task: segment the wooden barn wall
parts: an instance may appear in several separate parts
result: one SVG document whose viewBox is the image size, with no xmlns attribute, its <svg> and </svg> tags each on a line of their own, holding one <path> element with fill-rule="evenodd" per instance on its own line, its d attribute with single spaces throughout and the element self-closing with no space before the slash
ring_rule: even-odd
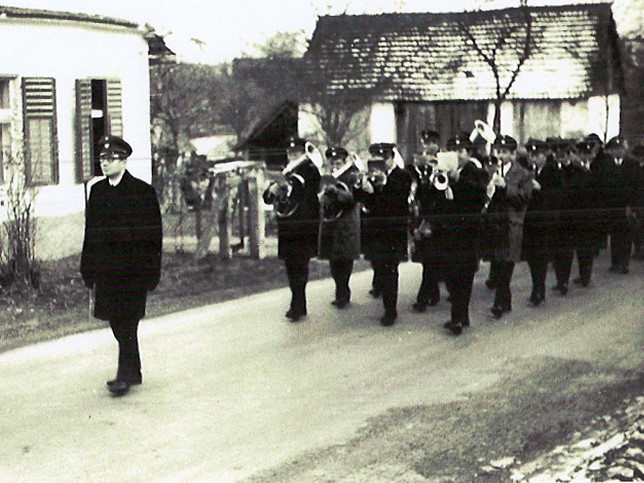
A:
<svg viewBox="0 0 644 483">
<path fill-rule="evenodd" d="M 446 141 L 461 131 L 471 132 L 474 126 L 474 121 L 478 119 L 483 120 L 487 118 L 487 102 L 471 101 L 473 102 L 406 102 L 398 103 L 396 107 L 397 133 L 397 143 L 403 156 L 406 160 L 411 159 L 413 152 L 420 150 L 420 133 L 424 130 L 435 130 L 441 135 L 441 148 L 444 149 Z"/>
</svg>

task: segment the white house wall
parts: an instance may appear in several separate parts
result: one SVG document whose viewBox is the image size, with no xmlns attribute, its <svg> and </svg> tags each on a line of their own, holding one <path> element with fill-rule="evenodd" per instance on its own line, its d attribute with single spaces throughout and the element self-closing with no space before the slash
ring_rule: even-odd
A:
<svg viewBox="0 0 644 483">
<path fill-rule="evenodd" d="M 151 177 L 151 155 L 149 125 L 149 90 L 148 45 L 140 32 L 129 28 L 107 25 L 86 24 L 72 21 L 0 19 L 0 43 L 5 46 L 0 64 L 0 75 L 17 75 L 16 82 L 19 86 L 20 77 L 54 77 L 56 82 L 56 102 L 59 168 L 59 184 L 38 188 L 35 215 L 47 217 L 74 213 L 84 209 L 84 186 L 76 182 L 76 159 L 75 154 L 76 132 L 75 124 L 76 108 L 75 80 L 79 79 L 98 78 L 120 78 L 122 88 L 122 103 L 123 137 L 132 145 L 133 153 L 128 163 L 128 169 L 136 176 L 149 181 Z"/>
<path fill-rule="evenodd" d="M 605 135 L 606 141 L 620 133 L 620 113 L 621 105 L 619 95 L 614 94 L 607 96 L 593 96 L 588 99 L 588 115 L 586 129 L 586 133 L 597 133 L 602 139 Z"/>
<path fill-rule="evenodd" d="M 385 142 L 392 143 L 397 143 L 396 120 L 395 111 L 393 103 L 373 103 L 371 106 L 371 115 L 369 123 L 369 130 L 371 141 L 371 143 Z"/>
</svg>

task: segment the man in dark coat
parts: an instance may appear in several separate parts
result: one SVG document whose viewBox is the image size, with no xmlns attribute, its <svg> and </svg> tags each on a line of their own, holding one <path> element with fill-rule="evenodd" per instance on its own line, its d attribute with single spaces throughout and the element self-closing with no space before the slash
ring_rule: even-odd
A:
<svg viewBox="0 0 644 483">
<path fill-rule="evenodd" d="M 639 167 L 635 160 L 627 156 L 628 144 L 622 136 L 617 136 L 610 139 L 606 145 L 603 155 L 599 156 L 591 166 L 593 179 L 604 211 L 604 218 L 608 220 L 608 230 L 610 237 L 611 264 L 609 272 L 625 274 L 629 272 L 629 264 L 632 247 L 634 213 L 633 209 L 637 204 Z"/>
<path fill-rule="evenodd" d="M 481 234 L 481 218 L 487 195 L 488 173 L 477 159 L 471 158 L 467 152 L 468 138 L 457 137 L 448 141 L 446 150 L 457 152 L 459 166 L 457 172 L 451 177 L 448 198 L 451 199 L 446 208 L 447 215 L 444 229 L 441 234 L 443 250 L 443 267 L 446 283 L 451 299 L 451 319 L 444 324 L 445 328 L 457 335 L 461 334 L 462 330 L 470 325 L 469 307 L 473 283 L 479 260 L 479 245 Z"/>
<path fill-rule="evenodd" d="M 374 269 L 374 276 L 382 293 L 385 312 L 380 321 L 383 326 L 392 326 L 397 318 L 398 279 L 398 264 L 407 259 L 408 238 L 409 200 L 412 182 L 411 175 L 404 168 L 404 163 L 394 144 L 388 143 L 377 143 L 370 146 L 369 151 L 371 158 L 369 162 L 371 174 L 363 176 L 358 182 L 358 186 L 354 193 L 355 199 L 364 204 L 369 216 L 363 218 L 363 227 L 361 244 L 365 258 L 371 261 Z"/>
<path fill-rule="evenodd" d="M 427 306 L 436 306 L 440 300 L 440 291 L 439 282 L 444 279 L 442 274 L 443 250 L 440 233 L 442 228 L 448 183 L 447 173 L 439 172 L 437 155 L 440 137 L 438 132 L 429 130 L 421 132 L 421 143 L 422 151 L 414 156 L 414 170 L 412 174 L 415 184 L 414 194 L 413 225 L 412 233 L 413 237 L 412 261 L 422 263 L 422 276 L 413 309 L 419 312 L 425 312 Z"/>
<path fill-rule="evenodd" d="M 500 162 L 494 179 L 501 178 L 503 181 L 497 185 L 489 206 L 488 216 L 494 217 L 495 226 L 499 233 L 498 242 L 494 248 L 494 260 L 497 264 L 496 287 L 495 299 L 491 311 L 495 317 L 500 318 L 505 313 L 511 311 L 512 299 L 510 284 L 515 264 L 520 261 L 523 241 L 523 227 L 527 205 L 532 196 L 533 184 L 533 176 L 517 158 L 517 143 L 515 139 L 506 135 L 500 135 L 494 142 L 493 147 L 496 155 Z"/>
<path fill-rule="evenodd" d="M 598 200 L 593 197 L 592 177 L 590 166 L 593 159 L 593 144 L 585 139 L 576 144 L 577 152 L 572 158 L 570 169 L 571 173 L 568 178 L 569 188 L 573 213 L 571 217 L 574 229 L 573 242 L 578 264 L 579 275 L 572 282 L 586 288 L 590 283 L 592 274 L 593 260 L 596 252 L 598 239 L 596 221 L 599 210 Z"/>
<path fill-rule="evenodd" d="M 546 143 L 532 138 L 525 146 L 528 153 L 528 158 L 535 180 L 532 198 L 529 202 L 524 224 L 523 248 L 524 256 L 528 264 L 532 281 L 532 289 L 529 301 L 536 307 L 546 300 L 546 291 L 545 287 L 548 264 L 551 259 L 551 247 L 553 236 L 553 222 L 555 206 L 554 201 L 554 194 L 560 190 L 561 182 L 559 171 L 553 159 L 546 156 Z"/>
<path fill-rule="evenodd" d="M 552 289 L 559 292 L 564 297 L 569 291 L 569 282 L 574 252 L 574 235 L 575 235 L 573 194 L 577 176 L 575 168 L 571 165 L 571 159 L 573 155 L 573 141 L 560 138 L 550 140 L 554 153 L 552 160 L 557 169 L 560 183 L 559 189 L 552 193 L 553 202 L 556 208 L 557 217 L 554 223 L 553 254 L 553 266 L 557 283 Z"/>
<path fill-rule="evenodd" d="M 284 315 L 294 322 L 307 315 L 307 310 L 305 290 L 308 280 L 310 258 L 316 256 L 318 248 L 319 205 L 318 196 L 320 181 L 321 154 L 301 137 L 291 137 L 287 143 L 287 153 L 288 163 L 282 172 L 284 179 L 280 182 L 272 182 L 264 192 L 263 198 L 266 203 L 274 205 L 278 224 L 278 257 L 284 261 L 292 297 L 289 310 Z"/>
<path fill-rule="evenodd" d="M 91 189 L 86 211 L 86 221 L 80 271 L 85 285 L 95 291 L 94 317 L 108 321 L 119 346 L 118 370 L 115 379 L 108 382 L 108 389 L 113 393 L 119 395 L 127 393 L 132 385 L 142 384 L 141 365 L 137 333 L 139 321 L 145 316 L 146 294 L 157 286 L 160 278 L 162 238 L 162 227 L 159 206 L 154 188 L 143 181 L 132 176 L 126 169 L 126 161 L 132 151 L 128 143 L 116 136 L 105 136 L 98 144 L 101 168 L 106 178 L 94 184 Z"/>
<path fill-rule="evenodd" d="M 335 283 L 335 299 L 330 303 L 340 310 L 350 303 L 351 292 L 349 286 L 354 261 L 360 258 L 360 225 L 359 206 L 353 196 L 353 189 L 357 181 L 359 169 L 355 164 L 352 159 L 348 159 L 348 152 L 343 147 L 329 147 L 325 153 L 331 175 L 323 179 L 325 185 L 320 194 L 321 208 L 322 217 L 320 222 L 319 245 L 319 259 L 329 259 L 331 273 Z"/>
</svg>

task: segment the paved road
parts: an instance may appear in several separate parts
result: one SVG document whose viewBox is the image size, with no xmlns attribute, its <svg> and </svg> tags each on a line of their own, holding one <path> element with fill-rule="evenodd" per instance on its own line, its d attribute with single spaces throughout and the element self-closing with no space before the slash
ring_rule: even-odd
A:
<svg viewBox="0 0 644 483">
<path fill-rule="evenodd" d="M 122 398 L 111 398 L 103 383 L 113 376 L 117 347 L 107 329 L 0 354 L 0 481 L 218 481 L 235 481 L 279 464 L 303 452 L 347 441 L 370 418 L 394 407 L 455 401 L 499 382 L 508 363 L 515 359 L 555 357 L 613 364 L 625 369 L 642 368 L 642 317 L 644 313 L 644 264 L 635 262 L 630 276 L 606 274 L 606 255 L 597 262 L 595 282 L 587 289 L 573 288 L 566 299 L 551 296 L 545 307 L 534 309 L 524 301 L 529 293 L 527 267 L 522 263 L 515 272 L 513 313 L 499 322 L 487 315 L 493 294 L 482 285 L 488 269 L 485 264 L 476 276 L 471 331 L 458 338 L 446 334 L 440 326 L 448 318 L 449 306 L 445 301 L 426 315 L 408 311 L 419 281 L 420 265 L 401 265 L 400 321 L 390 329 L 378 326 L 382 303 L 368 298 L 370 272 L 355 274 L 351 281 L 355 300 L 350 308 L 338 312 L 329 306 L 332 283 L 329 279 L 309 284 L 309 314 L 307 320 L 293 325 L 283 318 L 289 295 L 284 289 L 142 322 L 141 333 L 144 385 Z"/>
</svg>

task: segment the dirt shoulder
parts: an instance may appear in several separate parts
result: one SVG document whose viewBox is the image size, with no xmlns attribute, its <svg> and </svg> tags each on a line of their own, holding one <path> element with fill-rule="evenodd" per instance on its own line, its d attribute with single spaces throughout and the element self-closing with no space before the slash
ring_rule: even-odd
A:
<svg viewBox="0 0 644 483">
<path fill-rule="evenodd" d="M 105 322 L 95 319 L 89 315 L 89 293 L 83 284 L 79 272 L 79 255 L 58 260 L 43 262 L 39 290 L 30 294 L 18 293 L 11 290 L 0 290 L 0 352 L 27 345 L 77 333 L 107 327 Z M 147 309 L 147 319 L 187 309 L 198 307 L 283 287 L 287 284 L 283 262 L 275 257 L 269 257 L 259 260 L 239 255 L 227 261 L 219 260 L 216 255 L 211 255 L 200 261 L 195 261 L 193 253 L 164 253 L 161 280 L 156 290 L 149 295 Z M 310 264 L 310 279 L 314 280 L 330 276 L 328 262 L 313 259 Z M 360 261 L 355 264 L 355 271 L 368 268 L 368 262 Z"/>
</svg>

